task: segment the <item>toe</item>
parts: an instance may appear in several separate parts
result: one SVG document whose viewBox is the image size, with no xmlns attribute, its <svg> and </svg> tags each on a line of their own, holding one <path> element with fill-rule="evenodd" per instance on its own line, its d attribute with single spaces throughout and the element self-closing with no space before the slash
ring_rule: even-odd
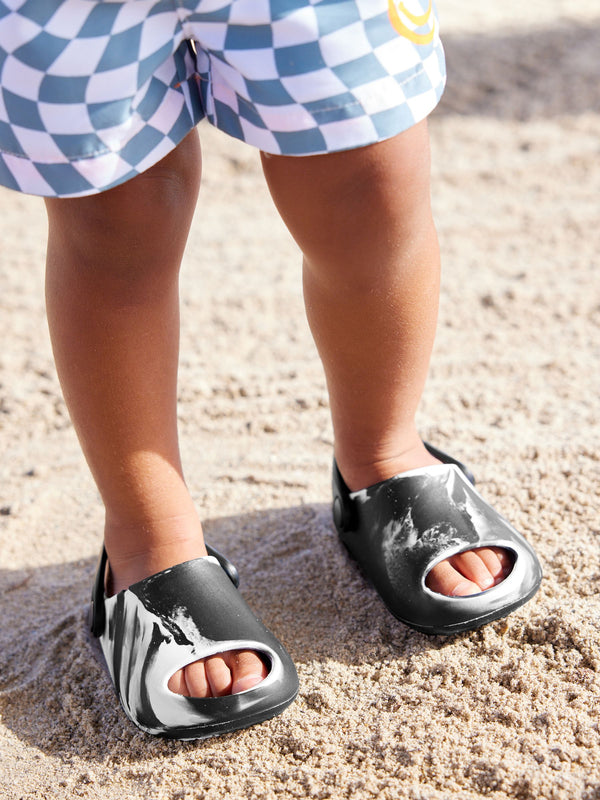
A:
<svg viewBox="0 0 600 800">
<path fill-rule="evenodd" d="M 483 562 L 489 572 L 493 576 L 495 584 L 501 582 L 510 572 L 512 568 L 513 562 L 509 552 L 501 548 L 481 548 L 474 551 Z"/>
<path fill-rule="evenodd" d="M 185 678 L 185 672 L 182 668 L 172 675 L 168 682 L 168 686 L 169 690 L 177 694 L 180 694 L 184 696 L 191 696 Z"/>
<path fill-rule="evenodd" d="M 426 579 L 426 585 L 432 591 L 448 596 L 465 596 L 482 591 L 477 584 L 465 578 L 466 577 L 453 567 L 450 561 L 446 560 L 436 565 L 429 573 Z"/>
<path fill-rule="evenodd" d="M 217 655 L 205 660 L 206 675 L 210 688 L 211 695 L 214 697 L 219 697 L 231 694 L 233 679 L 232 673 L 223 655 Z"/>
<path fill-rule="evenodd" d="M 232 693 L 238 693 L 254 687 L 267 677 L 268 671 L 264 662 L 253 651 L 239 651 L 232 654 L 230 665 L 233 675 Z"/>
<path fill-rule="evenodd" d="M 477 551 L 472 550 L 455 555 L 448 560 L 455 570 L 460 573 L 463 577 L 477 585 L 479 591 L 483 591 L 493 586 L 495 582 L 495 578 L 479 555 Z"/>
<path fill-rule="evenodd" d="M 184 676 L 188 691 L 187 695 L 191 697 L 204 698 L 210 697 L 212 693 L 210 685 L 207 676 L 206 665 L 202 660 L 188 665 L 184 671 Z"/>
</svg>

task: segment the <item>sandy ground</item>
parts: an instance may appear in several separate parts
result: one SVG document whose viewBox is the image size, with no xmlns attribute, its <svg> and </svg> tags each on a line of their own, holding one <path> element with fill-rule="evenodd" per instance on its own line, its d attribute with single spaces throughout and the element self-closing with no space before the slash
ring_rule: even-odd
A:
<svg viewBox="0 0 600 800">
<path fill-rule="evenodd" d="M 298 254 L 270 204 L 253 151 L 205 128 L 205 183 L 184 265 L 180 419 L 188 481 L 205 516 L 208 538 L 238 562 L 248 602 L 290 649 L 302 679 L 299 700 L 279 718 L 247 731 L 204 743 L 180 744 L 151 739 L 136 731 L 119 710 L 109 681 L 88 645 L 81 620 L 101 539 L 102 509 L 72 432 L 54 373 L 43 310 L 44 213 L 40 201 L 0 190 L 2 228 L 0 268 L 0 797 L 6 800 L 53 798 L 192 800 L 224 798 L 479 798 L 600 798 L 599 668 L 600 510 L 600 225 L 600 5 L 597 0 L 484 3 L 441 0 L 451 86 L 431 122 L 434 159 L 433 193 L 445 265 L 440 328 L 419 422 L 423 435 L 467 461 L 477 473 L 480 489 L 535 544 L 546 577 L 536 600 L 506 620 L 449 640 L 411 632 L 391 617 L 336 541 L 328 508 L 331 434 L 323 376 L 303 315 Z"/>
</svg>

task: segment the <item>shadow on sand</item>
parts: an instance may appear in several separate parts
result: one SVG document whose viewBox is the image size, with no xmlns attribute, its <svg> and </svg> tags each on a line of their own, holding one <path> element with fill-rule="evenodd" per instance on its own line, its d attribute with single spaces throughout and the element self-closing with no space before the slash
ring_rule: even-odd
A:
<svg viewBox="0 0 600 800">
<path fill-rule="evenodd" d="M 86 630 L 85 613 L 97 560 L 92 557 L 80 561 L 22 570 L 0 570 L 2 629 L 0 636 L 0 710 L 4 724 L 22 740 L 66 761 L 75 755 L 93 762 L 104 762 L 114 756 L 122 759 L 124 742 L 130 761 L 195 745 L 154 739 L 137 731 L 120 711 L 110 680 Z M 206 538 L 236 562 L 241 574 L 240 590 L 255 612 L 286 646 L 298 667 L 333 661 L 350 666 L 390 659 L 404 660 L 427 649 L 444 647 L 445 638 L 423 636 L 405 627 L 389 614 L 339 543 L 332 526 L 329 505 L 307 505 L 210 520 L 205 523 Z"/>
</svg>

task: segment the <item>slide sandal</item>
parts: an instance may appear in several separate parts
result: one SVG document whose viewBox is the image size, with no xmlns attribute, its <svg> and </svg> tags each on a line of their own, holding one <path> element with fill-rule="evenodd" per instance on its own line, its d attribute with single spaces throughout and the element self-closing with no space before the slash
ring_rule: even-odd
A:
<svg viewBox="0 0 600 800">
<path fill-rule="evenodd" d="M 288 653 L 251 611 L 237 589 L 237 569 L 212 548 L 208 548 L 209 556 L 188 561 L 145 579 L 110 597 L 106 597 L 104 588 L 107 556 L 103 548 L 94 587 L 90 612 L 91 633 L 98 638 L 119 700 L 128 718 L 142 730 L 153 735 L 185 740 L 212 737 L 256 724 L 279 714 L 295 699 L 298 689 L 297 673 Z M 230 650 L 254 650 L 263 658 L 269 669 L 267 677 L 254 687 L 238 694 L 212 698 L 187 697 L 170 691 L 167 685 L 170 677 L 178 670 L 195 661 Z"/>
<path fill-rule="evenodd" d="M 531 599 L 538 589 L 542 578 L 542 570 L 534 551 L 522 536 L 475 491 L 473 476 L 463 464 L 426 443 L 429 452 L 444 463 L 408 471 L 357 492 L 350 493 L 334 461 L 333 472 L 333 517 L 339 536 L 351 555 L 358 563 L 393 615 L 409 626 L 423 633 L 448 635 L 473 629 L 507 615 Z M 425 584 L 426 575 L 436 564 L 458 553 L 480 547 L 503 547 L 512 554 L 513 564 L 510 574 L 500 583 L 487 590 L 468 596 L 449 597 L 431 590 Z"/>
</svg>

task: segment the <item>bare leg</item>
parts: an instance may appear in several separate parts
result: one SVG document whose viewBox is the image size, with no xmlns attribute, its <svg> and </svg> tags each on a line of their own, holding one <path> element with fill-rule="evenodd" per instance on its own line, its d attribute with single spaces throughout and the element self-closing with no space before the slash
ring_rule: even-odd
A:
<svg viewBox="0 0 600 800">
<path fill-rule="evenodd" d="M 437 463 L 424 447 L 415 427 L 415 415 L 425 382 L 436 324 L 439 287 L 439 251 L 430 207 L 428 133 L 424 122 L 396 138 L 358 150 L 304 158 L 263 156 L 263 165 L 272 195 L 283 218 L 304 253 L 304 289 L 308 319 L 325 369 L 333 419 L 336 461 L 349 488 L 356 491 L 409 469 Z M 458 556 L 437 566 L 428 577 L 429 588 L 447 594 L 471 594 L 501 581 L 508 556 L 500 549 L 482 549 Z"/>
<path fill-rule="evenodd" d="M 109 591 L 116 592 L 158 571 L 190 559 L 206 555 L 201 524 L 184 481 L 177 438 L 176 395 L 179 336 L 178 272 L 200 184 L 200 151 L 196 134 L 191 135 L 172 153 L 146 173 L 117 188 L 96 196 L 70 200 L 48 200 L 49 234 L 46 287 L 48 319 L 59 378 L 80 442 L 105 504 L 105 542 L 111 568 Z M 175 692 L 200 696 L 240 691 L 260 681 L 266 672 L 260 659 L 253 653 L 231 653 L 189 666 L 172 677 L 170 685 Z"/>
</svg>

